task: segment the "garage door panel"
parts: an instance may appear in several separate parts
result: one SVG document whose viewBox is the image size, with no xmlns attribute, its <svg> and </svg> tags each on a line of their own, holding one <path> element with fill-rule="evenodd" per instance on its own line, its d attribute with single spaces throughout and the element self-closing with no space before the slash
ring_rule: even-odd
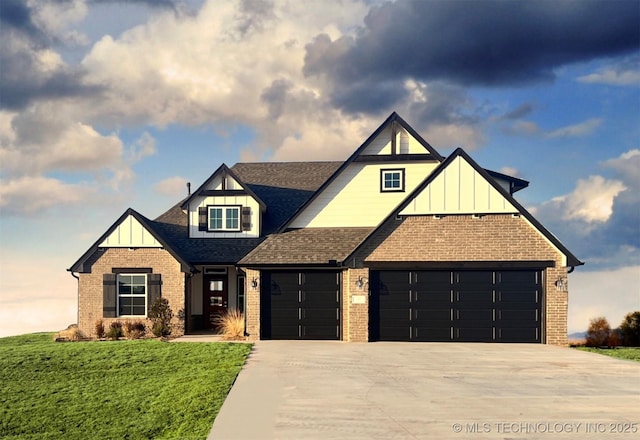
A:
<svg viewBox="0 0 640 440">
<path fill-rule="evenodd" d="M 454 340 L 461 342 L 486 342 L 494 340 L 494 330 L 492 326 L 486 327 L 481 327 L 454 327 Z"/>
<path fill-rule="evenodd" d="M 335 272 L 307 271 L 264 271 L 263 276 L 263 284 L 262 296 L 264 303 L 261 307 L 263 337 L 275 339 L 339 339 L 340 317 L 340 283 L 339 273 Z"/>
<path fill-rule="evenodd" d="M 372 280 L 380 280 L 372 284 L 371 321 L 372 337 L 386 340 L 385 333 L 401 340 L 442 341 L 453 340 L 459 341 L 490 342 L 515 341 L 526 342 L 540 342 L 542 296 L 541 283 L 541 272 L 537 270 L 459 270 L 455 271 L 439 270 L 425 270 L 401 271 L 372 271 Z M 409 328 L 409 337 L 401 335 L 406 334 L 400 327 L 404 325 Z M 408 323 L 402 316 L 412 316 Z M 408 310 L 409 314 L 403 315 Z"/>
<path fill-rule="evenodd" d="M 451 327 L 439 326 L 435 327 L 425 326 L 418 326 L 414 328 L 412 340 L 420 342 L 449 342 L 453 340 L 452 337 L 453 328 Z"/>
<path fill-rule="evenodd" d="M 510 342 L 514 343 L 531 342 L 541 342 L 540 333 L 539 328 L 506 328 L 504 327 L 499 329 L 498 334 L 498 338 L 499 342 Z"/>
</svg>

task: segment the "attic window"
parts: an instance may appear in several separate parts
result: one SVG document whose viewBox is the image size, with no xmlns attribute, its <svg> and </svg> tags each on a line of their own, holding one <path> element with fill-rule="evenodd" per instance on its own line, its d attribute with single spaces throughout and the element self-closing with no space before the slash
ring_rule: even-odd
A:
<svg viewBox="0 0 640 440">
<path fill-rule="evenodd" d="M 208 231 L 240 231 L 240 206 L 208 206 Z"/>
<path fill-rule="evenodd" d="M 405 192 L 404 176 L 405 178 L 405 169 L 381 169 L 381 173 L 380 192 Z"/>
</svg>

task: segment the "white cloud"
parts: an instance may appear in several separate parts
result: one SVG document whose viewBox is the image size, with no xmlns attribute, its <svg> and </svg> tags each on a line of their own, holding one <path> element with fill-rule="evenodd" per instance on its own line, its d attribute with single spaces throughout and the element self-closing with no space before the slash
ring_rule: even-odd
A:
<svg viewBox="0 0 640 440">
<path fill-rule="evenodd" d="M 607 180 L 601 176 L 596 175 L 590 176 L 586 179 L 579 179 L 573 192 L 569 194 L 554 198 L 551 202 L 561 211 L 563 220 L 579 220 L 587 223 L 600 222 L 606 222 L 612 214 L 613 210 L 613 205 L 615 197 L 626 188 L 622 182 L 615 180 Z"/>
<path fill-rule="evenodd" d="M 602 119 L 598 118 L 592 118 L 580 123 L 559 128 L 552 131 L 546 133 L 545 135 L 550 138 L 565 137 L 580 137 L 588 135 L 594 132 L 602 123 Z"/>
<path fill-rule="evenodd" d="M 174 176 L 163 180 L 157 183 L 153 188 L 155 192 L 161 195 L 169 197 L 177 197 L 181 195 L 186 195 L 186 189 L 187 179 L 178 176 Z"/>
<path fill-rule="evenodd" d="M 520 176 L 520 172 L 516 168 L 508 166 L 505 166 L 501 168 L 499 172 L 506 175 L 514 177 L 518 177 Z"/>
<path fill-rule="evenodd" d="M 56 179 L 39 176 L 25 176 L 10 180 L 0 180 L 0 207 L 6 215 L 30 215 L 46 209 L 82 204 L 95 195 L 95 190 L 80 184 L 68 184 Z"/>
<path fill-rule="evenodd" d="M 637 56 L 622 60 L 622 61 L 615 65 L 603 67 L 592 73 L 578 77 L 577 81 L 584 83 L 595 84 L 600 84 L 618 86 L 631 86 L 640 85 L 640 73 L 638 60 Z"/>
<path fill-rule="evenodd" d="M 640 266 L 628 266 L 610 270 L 590 272 L 578 267 L 575 272 L 569 275 L 569 312 L 568 327 L 569 333 L 586 330 L 591 319 L 601 316 L 605 316 L 613 328 L 618 327 L 625 315 L 630 312 L 640 310 Z"/>
</svg>

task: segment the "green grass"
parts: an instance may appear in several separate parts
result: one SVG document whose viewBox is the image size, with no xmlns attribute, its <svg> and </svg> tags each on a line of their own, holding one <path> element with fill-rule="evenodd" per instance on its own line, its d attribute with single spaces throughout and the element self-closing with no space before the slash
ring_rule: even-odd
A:
<svg viewBox="0 0 640 440">
<path fill-rule="evenodd" d="M 249 344 L 215 343 L 168 343 L 155 340 L 96 342 L 54 343 L 51 334 L 32 334 L 0 339 L 0 438 L 7 439 L 205 439 L 222 404 L 251 349 Z"/>
<path fill-rule="evenodd" d="M 640 348 L 629 348 L 631 347 L 623 348 L 611 348 L 607 349 L 586 347 L 577 347 L 578 351 L 579 350 L 597 353 L 621 359 L 630 360 L 640 362 Z"/>
</svg>

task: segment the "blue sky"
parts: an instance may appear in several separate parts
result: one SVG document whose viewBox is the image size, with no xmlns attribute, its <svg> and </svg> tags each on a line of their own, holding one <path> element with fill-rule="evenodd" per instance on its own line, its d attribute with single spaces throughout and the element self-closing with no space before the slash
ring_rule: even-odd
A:
<svg viewBox="0 0 640 440">
<path fill-rule="evenodd" d="M 589 319 L 604 314 L 615 327 L 625 314 L 640 307 L 640 1 L 489 2 L 281 1 L 215 1 L 3 0 L 0 4 L 0 254 L 0 335 L 61 329 L 76 320 L 76 281 L 65 270 L 130 206 L 152 219 L 185 196 L 187 180 L 197 188 L 223 161 L 230 166 L 239 161 L 333 160 L 346 158 L 395 110 L 443 155 L 460 146 L 484 167 L 529 180 L 532 184 L 516 196 L 586 264 L 571 274 L 569 331 L 585 330 Z"/>
</svg>

